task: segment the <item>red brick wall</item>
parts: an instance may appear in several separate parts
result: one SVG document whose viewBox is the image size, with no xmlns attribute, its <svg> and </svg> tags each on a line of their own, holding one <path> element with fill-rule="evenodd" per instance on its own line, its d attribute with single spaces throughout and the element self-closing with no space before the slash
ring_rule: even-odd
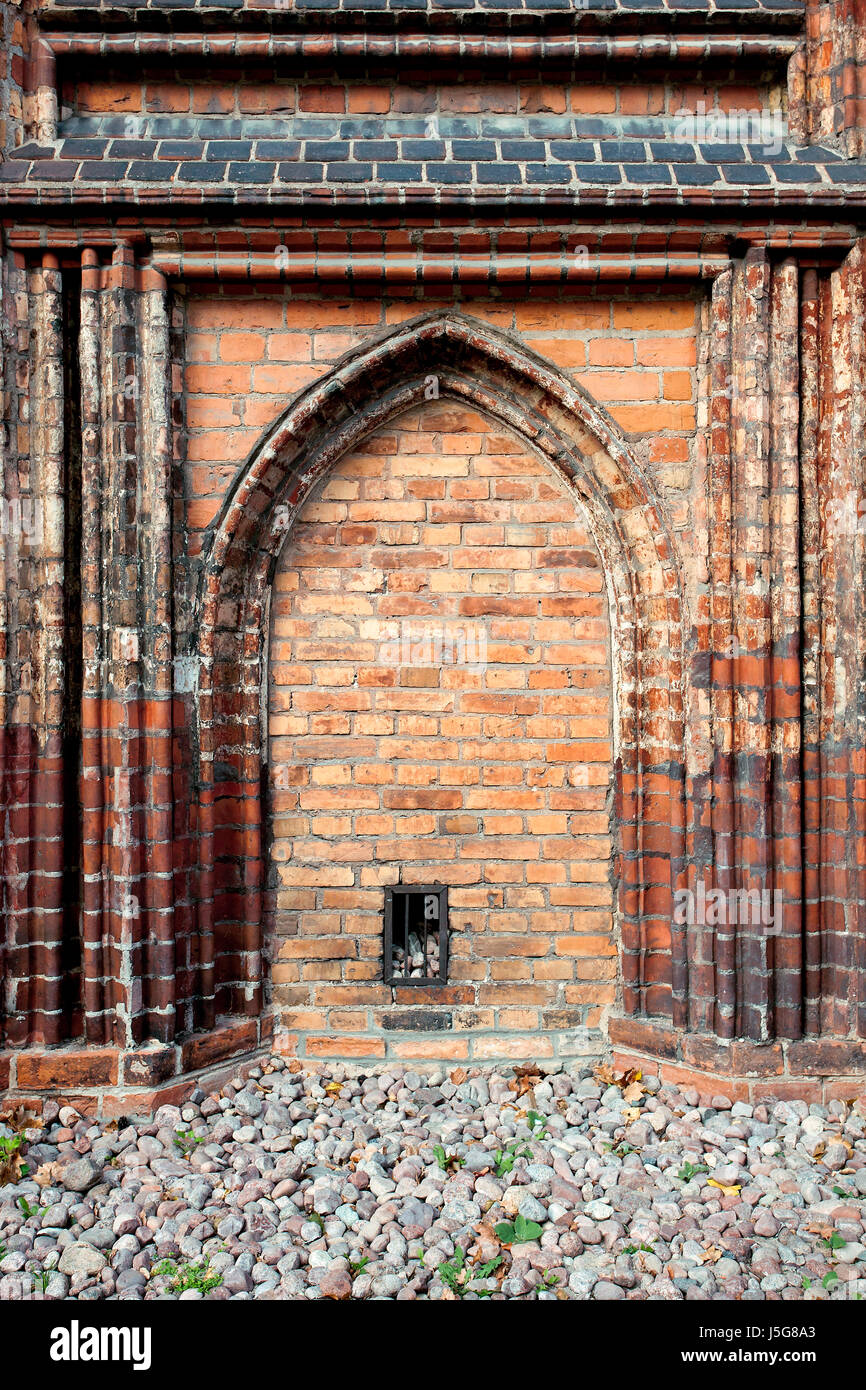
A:
<svg viewBox="0 0 866 1390">
<path fill-rule="evenodd" d="M 444 307 L 440 300 L 384 301 L 376 299 L 295 299 L 278 289 L 255 296 L 230 291 L 217 295 L 191 295 L 186 310 L 187 358 L 183 384 L 187 427 L 184 519 L 193 555 L 201 548 L 197 534 L 214 522 L 240 465 L 282 411 L 290 397 L 322 376 L 344 353 L 373 334 L 423 312 Z M 695 520 L 683 512 L 683 501 L 694 493 L 695 419 L 698 303 L 694 297 L 623 299 L 557 299 L 510 303 L 471 300 L 460 305 L 464 311 L 514 335 L 541 356 L 575 376 L 633 440 L 637 454 L 655 474 L 675 511 L 678 529 Z"/>
<path fill-rule="evenodd" d="M 611 702 L 606 589 L 599 559 L 574 499 L 546 465 L 477 413 L 450 402 L 435 402 L 400 418 L 338 464 L 320 494 L 306 502 L 282 553 L 274 583 L 271 632 L 270 767 L 274 814 L 271 856 L 277 891 L 274 992 L 285 1028 L 306 1034 L 306 1053 L 418 1055 L 418 1041 L 391 1031 L 418 1025 L 406 1002 L 454 1004 L 453 1010 L 428 1010 L 427 1024 L 474 1036 L 423 1041 L 445 1055 L 482 1057 L 579 1051 L 604 1006 L 613 1003 L 616 973 L 611 880 Z M 450 884 L 451 983 L 447 993 L 382 985 L 383 884 Z M 423 624 L 470 633 L 466 662 L 443 662 L 401 650 L 403 639 L 421 640 Z"/>
<path fill-rule="evenodd" d="M 612 779 L 610 667 L 599 562 L 580 567 L 550 565 L 552 552 L 576 548 L 563 537 L 580 523 L 574 503 L 554 477 L 496 430 L 505 476 L 490 481 L 491 428 L 481 417 L 442 403 L 428 406 L 429 419 L 385 429 L 362 454 L 342 460 L 317 502 L 308 502 L 284 551 L 273 592 L 271 668 L 272 886 L 278 886 L 273 971 L 274 995 L 287 1036 L 316 1051 L 382 1053 L 385 1046 L 435 1055 L 446 1041 L 426 1033 L 412 1041 L 382 1029 L 382 1010 L 392 1006 L 391 992 L 381 982 L 382 884 L 399 880 L 448 882 L 457 926 L 448 1022 L 477 1033 L 476 1054 L 526 1048 L 520 1029 L 550 1034 L 537 1047 L 550 1053 L 578 1045 L 567 1029 L 596 1026 L 616 993 L 617 945 L 613 922 L 607 791 Z M 183 545 L 192 558 L 221 511 L 236 473 L 291 396 L 316 380 L 354 345 L 436 304 L 368 299 L 296 300 L 280 286 L 269 293 L 191 294 L 186 307 L 186 460 Z M 677 531 L 700 526 L 700 461 L 695 441 L 698 304 L 693 297 L 620 297 L 461 304 L 465 311 L 515 335 L 543 358 L 574 375 L 625 431 L 665 497 Z M 399 672 L 395 688 L 378 687 L 374 643 L 359 636 L 362 623 L 433 611 L 442 603 L 484 621 L 492 654 L 506 641 L 519 644 L 518 670 L 493 659 L 486 684 L 496 706 L 475 708 L 473 688 L 441 710 L 442 689 L 405 686 L 418 672 Z M 559 749 L 541 787 L 508 752 L 508 742 L 537 740 L 536 753 Z M 427 783 L 417 806 L 394 804 L 395 793 L 410 789 L 415 766 L 448 767 L 453 781 Z M 532 715 L 513 714 L 514 695 L 549 669 L 558 680 Z M 539 524 L 547 533 L 501 549 L 488 527 Z M 472 780 L 493 748 L 500 785 L 496 806 Z M 534 613 L 485 613 L 488 602 L 532 598 Z M 575 625 L 591 624 L 595 651 L 574 649 Z M 454 720 L 476 720 L 471 745 L 453 738 Z M 514 462 L 539 493 L 524 498 L 514 480 Z M 565 615 L 575 585 L 586 614 Z M 545 492 L 556 494 L 557 522 L 534 511 L 552 505 Z M 394 1012 L 419 1003 L 420 994 L 403 992 Z M 468 1039 L 447 1039 L 453 1055 L 467 1055 Z M 503 851 L 489 859 L 484 837 L 500 841 Z M 478 943 L 501 933 L 497 956 Z M 578 751 L 580 738 L 595 742 L 591 760 Z M 588 838 L 577 853 L 565 848 L 575 834 Z M 533 575 L 555 581 L 549 600 Z M 491 915 L 510 919 L 508 933 L 491 925 Z M 593 543 L 584 535 L 576 543 L 585 561 Z M 308 655 L 319 648 L 332 653 L 320 663 Z M 580 691 L 591 677 L 595 704 Z M 431 750 L 450 743 L 444 762 Z M 402 757 L 388 751 L 399 739 Z"/>
<path fill-rule="evenodd" d="M 222 77 L 197 74 L 195 81 L 175 79 L 158 70 L 110 73 L 82 80 L 70 75 L 63 84 L 62 102 L 65 115 L 210 115 L 246 117 L 290 113 L 397 115 L 410 113 L 453 112 L 657 115 L 696 109 L 699 103 L 724 110 L 758 109 L 783 104 L 783 86 L 752 81 L 626 81 L 583 82 L 553 81 L 491 82 L 485 79 L 469 80 L 464 72 L 459 82 L 445 73 L 437 86 L 421 78 L 410 85 L 390 80 L 377 83 L 362 79 L 335 81 L 327 72 L 287 80 L 283 71 L 267 73 L 258 68 L 228 85 Z"/>
</svg>

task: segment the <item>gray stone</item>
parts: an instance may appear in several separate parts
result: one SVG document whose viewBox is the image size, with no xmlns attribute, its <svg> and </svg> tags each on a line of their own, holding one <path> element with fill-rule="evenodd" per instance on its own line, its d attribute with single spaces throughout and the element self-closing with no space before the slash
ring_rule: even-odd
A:
<svg viewBox="0 0 866 1390">
<path fill-rule="evenodd" d="M 61 1256 L 58 1267 L 61 1273 L 72 1276 L 81 1275 L 91 1276 L 100 1273 L 107 1263 L 104 1255 L 92 1246 L 81 1242 L 76 1242 L 66 1248 Z"/>
<path fill-rule="evenodd" d="M 59 1180 L 67 1190 L 80 1193 L 86 1192 L 98 1182 L 101 1176 L 101 1170 L 86 1156 L 81 1156 L 61 1162 Z"/>
</svg>

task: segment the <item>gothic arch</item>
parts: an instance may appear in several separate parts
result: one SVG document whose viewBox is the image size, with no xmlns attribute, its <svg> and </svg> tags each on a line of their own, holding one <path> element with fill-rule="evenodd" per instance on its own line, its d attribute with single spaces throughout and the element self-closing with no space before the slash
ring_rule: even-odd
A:
<svg viewBox="0 0 866 1390">
<path fill-rule="evenodd" d="M 435 378 L 437 394 L 471 403 L 523 439 L 571 484 L 586 512 L 605 570 L 612 613 L 618 905 L 622 947 L 623 1006 L 627 1013 L 665 1013 L 679 1026 L 686 1022 L 687 970 L 684 933 L 672 925 L 671 897 L 684 874 L 683 598 L 674 547 L 659 500 L 611 418 L 574 382 L 536 355 L 478 320 L 450 311 L 425 314 L 352 351 L 289 406 L 247 460 L 218 520 L 205 560 L 199 615 L 199 719 L 197 737 L 199 836 L 198 922 L 202 994 L 222 1012 L 259 1014 L 263 996 L 262 942 L 265 911 L 263 847 L 261 696 L 270 583 L 288 529 L 311 488 L 344 453 L 389 419 L 426 400 Z"/>
</svg>

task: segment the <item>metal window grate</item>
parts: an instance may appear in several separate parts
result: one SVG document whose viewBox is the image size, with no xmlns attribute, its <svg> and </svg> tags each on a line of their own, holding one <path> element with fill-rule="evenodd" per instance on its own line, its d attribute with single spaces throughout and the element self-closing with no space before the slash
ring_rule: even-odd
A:
<svg viewBox="0 0 866 1390">
<path fill-rule="evenodd" d="M 384 978 L 387 983 L 416 986 L 447 983 L 448 955 L 448 887 L 437 885 L 408 887 L 396 886 L 385 889 L 384 944 Z"/>
</svg>

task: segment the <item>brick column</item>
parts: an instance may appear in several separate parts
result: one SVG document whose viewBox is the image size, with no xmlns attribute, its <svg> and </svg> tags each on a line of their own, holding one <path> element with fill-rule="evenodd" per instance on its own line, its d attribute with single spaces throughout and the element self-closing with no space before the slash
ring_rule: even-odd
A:
<svg viewBox="0 0 866 1390">
<path fill-rule="evenodd" d="M 793 261 L 773 265 L 760 247 L 718 279 L 714 292 L 714 341 L 711 422 L 712 699 L 714 712 L 713 886 L 728 894 L 728 909 L 715 926 L 715 1031 L 721 1038 L 799 1036 L 801 963 L 800 628 L 798 393 L 799 375 L 799 278 Z M 761 900 L 775 920 L 756 923 L 741 896 L 732 922 L 731 892 L 782 893 L 781 923 L 773 896 Z"/>
<path fill-rule="evenodd" d="M 821 639 L 819 737 L 820 819 L 820 956 L 811 962 L 820 979 L 820 1032 L 840 1037 L 866 1033 L 866 964 L 863 849 L 866 838 L 863 732 L 866 709 L 864 662 L 866 635 L 863 595 L 866 584 L 866 431 L 864 315 L 864 246 L 861 240 L 838 271 L 823 280 L 820 293 L 818 337 L 820 390 L 822 403 L 817 443 L 818 547 L 818 593 Z"/>
<path fill-rule="evenodd" d="M 29 926 L 29 1030 L 32 1041 L 56 1043 L 65 1035 L 61 1015 L 63 912 L 63 714 L 65 666 L 64 583 L 64 437 L 62 281 L 56 257 L 47 253 L 31 279 L 32 374 L 30 396 L 32 527 L 30 674 L 32 759 L 29 798 L 30 814 L 28 892 Z"/>
<path fill-rule="evenodd" d="M 792 101 L 792 131 L 797 142 L 833 144 L 849 158 L 861 158 L 866 148 L 866 0 L 807 0 L 805 41 L 802 52 L 793 63 L 789 85 Z"/>
<path fill-rule="evenodd" d="M 81 798 L 84 809 L 84 986 L 86 1035 L 90 1041 L 112 1042 L 127 1049 L 149 1036 L 167 1042 L 175 1034 L 171 761 L 172 747 L 169 345 L 165 285 L 158 273 L 136 269 L 131 248 L 120 245 L 109 266 L 100 270 L 93 252 L 84 252 L 82 268 L 81 360 L 84 511 L 82 545 L 84 647 Z"/>
</svg>

